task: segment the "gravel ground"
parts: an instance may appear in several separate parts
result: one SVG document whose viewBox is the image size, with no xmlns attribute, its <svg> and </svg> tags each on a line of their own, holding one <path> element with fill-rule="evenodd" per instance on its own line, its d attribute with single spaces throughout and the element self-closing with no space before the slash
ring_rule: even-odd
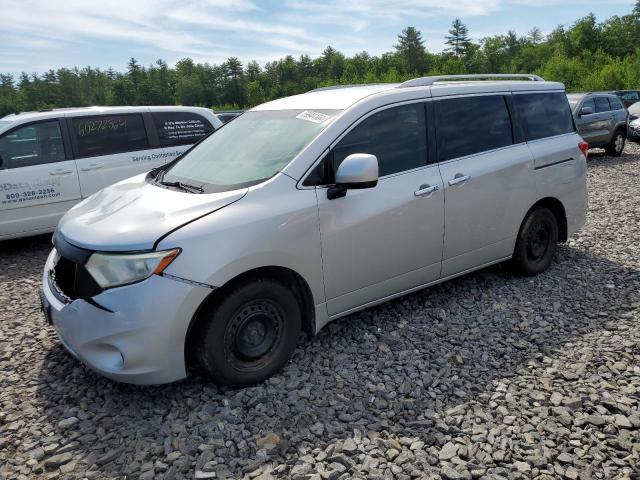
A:
<svg viewBox="0 0 640 480">
<path fill-rule="evenodd" d="M 586 227 L 561 247 L 549 272 L 534 278 L 516 278 L 495 267 L 336 321 L 316 338 L 300 346 L 285 371 L 263 384 L 242 390 L 221 389 L 198 376 L 174 385 L 142 388 L 118 384 L 95 375 L 66 353 L 38 310 L 38 292 L 42 265 L 50 247 L 48 237 L 0 244 L 0 478 L 291 478 L 296 479 L 391 478 L 565 478 L 569 479 L 640 478 L 640 253 L 637 246 L 640 235 L 640 147 L 630 146 L 619 160 L 595 153 L 589 161 L 590 208 Z"/>
</svg>

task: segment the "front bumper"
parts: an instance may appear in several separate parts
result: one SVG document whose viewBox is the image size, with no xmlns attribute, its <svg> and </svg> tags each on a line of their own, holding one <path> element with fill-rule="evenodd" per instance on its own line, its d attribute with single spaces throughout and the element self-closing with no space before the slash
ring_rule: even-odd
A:
<svg viewBox="0 0 640 480">
<path fill-rule="evenodd" d="M 201 303 L 212 290 L 206 287 L 193 285 L 155 275 L 142 282 L 107 290 L 92 298 L 93 303 L 80 299 L 64 302 L 53 292 L 49 272 L 53 266 L 55 250 L 47 258 L 43 278 L 43 294 L 45 307 L 63 345 L 77 358 L 101 375 L 117 381 L 136 384 L 163 384 L 183 379 L 187 376 L 184 354 L 185 339 L 190 322 Z"/>
</svg>

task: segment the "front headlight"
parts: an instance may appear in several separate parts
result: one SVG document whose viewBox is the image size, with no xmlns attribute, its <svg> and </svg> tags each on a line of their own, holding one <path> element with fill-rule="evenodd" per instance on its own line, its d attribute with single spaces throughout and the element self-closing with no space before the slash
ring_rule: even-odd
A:
<svg viewBox="0 0 640 480">
<path fill-rule="evenodd" d="M 96 253 L 92 254 L 85 266 L 88 271 L 101 288 L 106 288 L 128 284 L 143 280 L 154 274 L 160 274 L 180 254 L 180 248 L 165 251 L 142 253 L 121 254 L 111 253 Z"/>
</svg>

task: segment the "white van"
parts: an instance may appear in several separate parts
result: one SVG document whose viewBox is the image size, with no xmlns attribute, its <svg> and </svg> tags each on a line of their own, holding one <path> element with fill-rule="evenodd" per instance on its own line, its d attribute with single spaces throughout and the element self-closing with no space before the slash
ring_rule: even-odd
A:
<svg viewBox="0 0 640 480">
<path fill-rule="evenodd" d="M 169 106 L 165 107 L 96 107 L 64 109 L 13 114 L 0 119 L 0 240 L 44 233 L 53 231 L 62 215 L 76 203 L 103 188 L 124 179 L 168 163 L 187 150 L 190 146 L 223 124 L 212 111 L 206 108 Z"/>
</svg>

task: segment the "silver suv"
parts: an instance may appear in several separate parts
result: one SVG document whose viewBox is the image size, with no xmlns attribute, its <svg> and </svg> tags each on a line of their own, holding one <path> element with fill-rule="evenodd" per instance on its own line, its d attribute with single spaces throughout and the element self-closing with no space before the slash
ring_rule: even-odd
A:
<svg viewBox="0 0 640 480">
<path fill-rule="evenodd" d="M 99 373 L 120 381 L 142 384 L 171 382 L 184 378 L 191 366 L 199 365 L 217 382 L 238 387 L 258 382 L 277 372 L 289 360 L 302 332 L 313 335 L 330 322 L 350 313 L 496 263 L 508 261 L 515 273 L 535 275 L 549 268 L 557 245 L 584 225 L 586 208 L 586 145 L 576 132 L 563 85 L 531 76 L 510 82 L 491 74 L 488 81 L 454 77 L 420 78 L 403 83 L 323 89 L 266 103 L 239 116 L 166 166 L 107 187 L 67 212 L 54 235 L 54 246 L 43 271 L 43 307 L 66 349 Z M 482 122 L 460 123 L 470 112 Z"/>
<path fill-rule="evenodd" d="M 572 94 L 568 95 L 578 131 L 585 141 L 589 143 L 590 148 L 605 148 L 607 154 L 613 156 L 620 156 L 623 152 L 627 135 L 628 112 L 623 105 L 621 101 L 616 95 L 603 93 L 589 93 L 585 94 Z"/>
</svg>

